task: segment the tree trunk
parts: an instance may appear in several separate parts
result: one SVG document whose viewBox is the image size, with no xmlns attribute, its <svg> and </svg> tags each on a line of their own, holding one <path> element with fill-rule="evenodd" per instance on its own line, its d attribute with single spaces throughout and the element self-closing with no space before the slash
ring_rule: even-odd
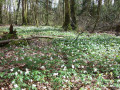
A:
<svg viewBox="0 0 120 90">
<path fill-rule="evenodd" d="M 17 8 L 16 13 L 17 11 L 16 15 L 16 19 L 15 23 L 17 26 L 18 22 L 17 23 L 18 16 L 20 5 L 20 0 L 18 0 L 18 2 L 17 6 L 18 4 Z"/>
<path fill-rule="evenodd" d="M 102 0 L 99 0 L 98 2 L 97 15 L 97 16 L 94 27 L 92 31 L 92 34 L 94 32 L 96 27 L 99 20 L 100 15 L 100 11 L 102 3 Z"/>
<path fill-rule="evenodd" d="M 49 0 L 46 0 L 46 13 L 45 17 L 46 23 L 45 25 L 49 25 L 48 19 L 49 17 L 48 11 L 49 5 Z"/>
<path fill-rule="evenodd" d="M 73 30 L 76 30 L 77 26 L 76 17 L 76 13 L 75 0 L 70 0 L 71 4 L 70 7 L 71 5 L 71 25 Z"/>
<path fill-rule="evenodd" d="M 22 25 L 27 25 L 27 0 L 22 0 Z"/>
<path fill-rule="evenodd" d="M 0 0 L 0 24 L 2 24 L 2 2 Z"/>
<path fill-rule="evenodd" d="M 72 28 L 70 24 L 70 4 L 69 0 L 65 0 L 65 20 L 63 25 L 63 29 L 66 31 L 73 29 Z"/>
</svg>

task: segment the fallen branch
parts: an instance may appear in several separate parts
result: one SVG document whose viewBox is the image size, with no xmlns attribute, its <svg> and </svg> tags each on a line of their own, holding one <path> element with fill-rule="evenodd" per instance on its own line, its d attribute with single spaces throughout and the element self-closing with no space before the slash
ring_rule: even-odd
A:
<svg viewBox="0 0 120 90">
<path fill-rule="evenodd" d="M 62 37 L 57 37 L 45 36 L 33 36 L 31 37 L 25 38 L 15 39 L 11 39 L 0 41 L 0 44 L 4 44 L 8 43 L 12 41 L 25 40 L 29 40 L 37 38 L 46 38 L 50 39 L 59 38 L 64 38 Z"/>
</svg>

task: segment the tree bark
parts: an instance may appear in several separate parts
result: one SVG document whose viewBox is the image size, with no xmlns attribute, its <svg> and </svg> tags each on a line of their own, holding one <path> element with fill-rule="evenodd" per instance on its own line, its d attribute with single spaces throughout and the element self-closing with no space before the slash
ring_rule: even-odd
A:
<svg viewBox="0 0 120 90">
<path fill-rule="evenodd" d="M 102 3 L 102 0 L 99 0 L 98 2 L 97 15 L 97 16 L 94 27 L 92 31 L 92 34 L 94 32 L 98 22 L 100 17 L 100 11 Z"/>
<path fill-rule="evenodd" d="M 46 13 L 45 17 L 46 23 L 45 25 L 49 25 L 48 19 L 49 17 L 48 11 L 49 7 L 49 0 L 46 0 Z"/>
<path fill-rule="evenodd" d="M 2 2 L 0 0 L 0 24 L 2 24 Z"/>
<path fill-rule="evenodd" d="M 16 15 L 16 19 L 15 23 L 17 26 L 18 22 L 17 23 L 18 16 L 20 5 L 20 0 L 18 0 L 17 8 L 16 13 L 17 11 Z"/>
<path fill-rule="evenodd" d="M 27 0 L 22 0 L 22 25 L 27 25 Z"/>
<path fill-rule="evenodd" d="M 73 29 L 72 28 L 70 24 L 70 4 L 69 0 L 65 0 L 65 20 L 63 25 L 63 29 L 66 31 Z"/>
<path fill-rule="evenodd" d="M 70 0 L 71 6 L 70 4 L 71 10 L 71 25 L 73 30 L 76 30 L 77 26 L 76 15 L 76 9 L 75 4 L 75 0 Z"/>
</svg>

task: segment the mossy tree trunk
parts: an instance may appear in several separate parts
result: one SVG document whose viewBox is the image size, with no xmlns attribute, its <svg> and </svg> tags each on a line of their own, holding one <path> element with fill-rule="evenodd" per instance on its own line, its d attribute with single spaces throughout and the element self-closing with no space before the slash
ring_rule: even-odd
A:
<svg viewBox="0 0 120 90">
<path fill-rule="evenodd" d="M 70 22 L 70 1 L 69 0 L 65 0 L 65 20 L 63 26 L 63 28 L 66 32 L 67 31 L 72 29 Z"/>
<path fill-rule="evenodd" d="M 22 25 L 27 25 L 27 0 L 22 0 Z"/>
<path fill-rule="evenodd" d="M 49 0 L 46 0 L 46 6 L 45 4 L 46 8 L 46 13 L 45 17 L 46 23 L 45 25 L 49 25 L 48 18 L 49 20 L 48 8 L 49 10 Z"/>
<path fill-rule="evenodd" d="M 73 30 L 76 30 L 77 28 L 76 13 L 75 0 L 70 0 L 71 13 L 71 25 Z"/>
</svg>

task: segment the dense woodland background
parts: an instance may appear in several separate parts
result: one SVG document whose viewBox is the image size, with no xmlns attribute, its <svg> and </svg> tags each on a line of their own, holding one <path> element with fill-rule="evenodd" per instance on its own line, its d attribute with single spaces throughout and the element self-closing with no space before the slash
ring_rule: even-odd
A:
<svg viewBox="0 0 120 90">
<path fill-rule="evenodd" d="M 58 25 L 62 26 L 65 20 L 65 13 L 67 10 L 67 9 L 70 9 L 70 11 L 68 10 L 70 15 L 71 16 L 70 21 L 71 23 L 75 23 L 75 25 L 77 20 L 77 22 L 78 26 L 83 29 L 88 30 L 94 30 L 92 29 L 101 30 L 109 30 L 114 29 L 113 27 L 117 24 L 118 24 L 120 16 L 120 3 L 119 5 L 120 1 L 118 0 L 69 0 L 71 1 L 67 0 L 1 0 L 0 3 L 0 24 L 6 24 L 25 25 L 34 25 L 38 26 L 43 25 Z M 68 3 L 71 7 L 65 7 L 68 5 L 64 5 Z M 76 19 L 76 21 L 75 22 L 74 20 Z M 68 16 L 66 16 L 66 17 L 70 17 Z M 67 21 L 68 23 L 69 21 L 69 20 Z M 75 18 L 74 16 L 75 14 Z M 75 19 L 72 19 L 73 18 Z"/>
</svg>

